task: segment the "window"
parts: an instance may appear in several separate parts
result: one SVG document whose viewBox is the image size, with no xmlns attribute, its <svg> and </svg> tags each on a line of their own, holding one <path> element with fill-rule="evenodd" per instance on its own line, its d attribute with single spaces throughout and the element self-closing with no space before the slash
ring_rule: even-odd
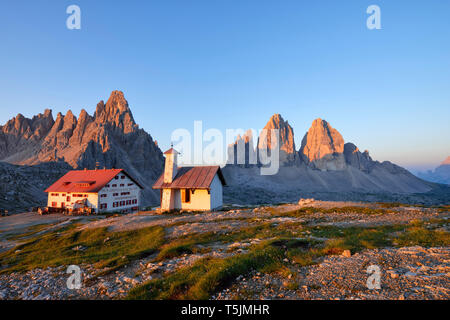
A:
<svg viewBox="0 0 450 320">
<path fill-rule="evenodd" d="M 107 188 L 109 188 L 111 186 L 108 184 L 104 186 Z"/>
<path fill-rule="evenodd" d="M 119 178 L 117 175 L 114 179 L 118 180 Z"/>
<path fill-rule="evenodd" d="M 182 202 L 185 203 L 190 203 L 190 189 L 182 189 Z"/>
<path fill-rule="evenodd" d="M 76 186 L 83 188 L 87 188 L 92 185 L 95 184 L 95 181 L 90 181 L 88 182 L 80 182 L 76 183 Z"/>
<path fill-rule="evenodd" d="M 57 207 L 57 202 L 52 202 L 51 205 L 53 207 Z"/>
<path fill-rule="evenodd" d="M 133 184 L 132 183 L 128 183 L 128 186 L 132 186 Z"/>
<path fill-rule="evenodd" d="M 120 206 L 124 206 L 125 205 L 125 201 L 121 201 L 120 204 Z"/>
<path fill-rule="evenodd" d="M 122 196 L 125 195 L 130 195 L 130 192 L 122 192 L 121 194 Z"/>
<path fill-rule="evenodd" d="M 66 199 L 67 202 L 70 202 L 71 201 L 71 197 L 69 196 L 67 196 Z"/>
<path fill-rule="evenodd" d="M 117 187 L 117 184 L 113 184 L 112 187 Z"/>
<path fill-rule="evenodd" d="M 125 176 L 121 176 L 121 179 L 125 179 Z"/>
<path fill-rule="evenodd" d="M 64 197 L 67 195 L 64 193 L 61 195 Z"/>
<path fill-rule="evenodd" d="M 100 204 L 100 209 L 107 209 L 107 204 L 106 203 L 104 204 Z"/>
<path fill-rule="evenodd" d="M 103 198 L 107 197 L 107 194 L 101 194 L 101 196 L 99 197 Z"/>
<path fill-rule="evenodd" d="M 124 187 L 124 184 L 120 184 L 120 187 Z"/>
<path fill-rule="evenodd" d="M 132 200 L 132 204 L 137 204 L 137 199 L 133 199 L 135 200 Z"/>
</svg>

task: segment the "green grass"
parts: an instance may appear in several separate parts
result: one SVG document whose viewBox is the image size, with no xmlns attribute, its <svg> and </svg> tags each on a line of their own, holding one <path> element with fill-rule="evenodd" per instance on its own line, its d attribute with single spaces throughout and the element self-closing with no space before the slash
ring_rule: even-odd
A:
<svg viewBox="0 0 450 320">
<path fill-rule="evenodd" d="M 440 206 L 436 208 L 439 212 L 450 212 L 450 205 L 442 205 L 444 206 Z"/>
<path fill-rule="evenodd" d="M 419 221 L 411 221 L 410 225 L 407 230 L 396 238 L 395 241 L 398 246 L 409 246 L 418 245 L 426 247 L 443 246 L 450 246 L 450 233 L 445 231 L 439 230 L 428 229 L 426 226 L 433 222 L 426 223 Z"/>
<path fill-rule="evenodd" d="M 158 261 L 162 261 L 162 260 L 174 258 L 180 256 L 184 254 L 191 254 L 199 251 L 195 246 L 196 242 L 194 241 L 176 241 L 163 245 L 156 259 Z"/>
<path fill-rule="evenodd" d="M 409 204 L 397 202 L 377 202 L 378 205 L 383 208 L 389 208 L 406 207 L 425 207 L 424 205 L 416 204 Z"/>
<path fill-rule="evenodd" d="M 196 246 L 201 245 L 205 245 L 213 243 L 228 243 L 252 239 L 256 238 L 263 239 L 271 237 L 291 237 L 296 235 L 300 230 L 299 224 L 292 224 L 292 227 L 289 223 L 280 227 L 274 227 L 272 223 L 261 223 L 257 225 L 245 227 L 232 232 L 227 232 L 223 233 L 217 232 L 213 232 L 195 233 L 180 237 L 173 241 L 165 244 L 161 249 L 155 261 L 174 258 L 185 254 L 196 253 L 202 251 Z"/>
<path fill-rule="evenodd" d="M 391 212 L 385 209 L 375 209 L 366 207 L 350 206 L 344 207 L 336 207 L 328 209 L 323 208 L 309 207 L 305 207 L 291 211 L 283 212 L 279 212 L 275 210 L 269 211 L 275 216 L 300 217 L 302 217 L 321 212 L 326 214 L 339 213 L 352 213 L 372 215 L 379 215 Z"/>
<path fill-rule="evenodd" d="M 234 280 L 237 276 L 248 273 L 253 270 L 259 270 L 269 265 L 275 264 L 279 264 L 282 260 L 283 255 L 280 249 L 273 246 L 266 246 L 252 249 L 249 253 L 238 255 L 223 259 L 213 258 L 205 258 L 198 261 L 191 266 L 183 268 L 173 273 L 162 279 L 152 280 L 140 286 L 134 288 L 128 293 L 128 298 L 133 300 L 140 299 L 208 299 L 215 292 L 223 288 Z"/>
<path fill-rule="evenodd" d="M 160 227 L 151 227 L 131 231 L 111 232 L 104 228 L 79 230 L 57 231 L 34 238 L 10 250 L 0 254 L 0 261 L 2 266 L 8 266 L 0 272 L 24 271 L 36 268 L 44 268 L 50 266 L 54 266 L 74 264 L 91 263 L 98 268 L 108 268 L 112 270 L 122 266 L 135 259 L 154 253 L 162 244 L 164 240 L 164 229 Z M 79 246 L 84 250 L 72 250 Z"/>
<path fill-rule="evenodd" d="M 46 229 L 51 227 L 56 224 L 39 224 L 32 226 L 28 227 L 24 233 L 17 234 L 13 234 L 6 237 L 7 240 L 14 241 L 24 239 L 32 236 Z"/>
</svg>

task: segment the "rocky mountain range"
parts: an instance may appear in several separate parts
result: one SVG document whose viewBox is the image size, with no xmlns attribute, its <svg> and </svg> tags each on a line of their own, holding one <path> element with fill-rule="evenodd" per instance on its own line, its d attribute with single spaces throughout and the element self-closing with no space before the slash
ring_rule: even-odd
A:
<svg viewBox="0 0 450 320">
<path fill-rule="evenodd" d="M 252 130 L 248 130 L 245 134 L 237 136 L 235 143 L 228 146 L 228 158 L 227 163 L 241 165 L 245 167 L 250 167 L 253 165 L 262 165 L 259 162 L 260 154 L 263 150 L 270 153 L 270 151 L 278 147 L 277 145 L 279 142 L 279 160 L 282 165 L 287 166 L 293 165 L 298 162 L 299 158 L 295 145 L 293 128 L 289 125 L 288 121 L 285 121 L 280 114 L 275 114 L 269 120 L 259 135 L 256 142 L 254 140 L 254 134 Z M 279 139 L 274 141 L 272 141 L 271 131 L 274 129 L 278 129 Z"/>
<path fill-rule="evenodd" d="M 121 91 L 113 91 L 106 103 L 100 101 L 93 116 L 89 115 L 86 110 L 82 110 L 77 119 L 70 110 L 64 115 L 59 112 L 54 120 L 51 110 L 47 109 L 43 113 L 29 119 L 20 114 L 7 122 L 4 126 L 0 126 L 0 161 L 18 165 L 35 165 L 48 162 L 64 162 L 76 169 L 83 168 L 93 169 L 97 166 L 101 168 L 123 168 L 139 181 L 145 188 L 143 192 L 143 205 L 154 205 L 159 203 L 159 196 L 150 188 L 163 170 L 164 158 L 161 151 L 151 136 L 137 125 L 132 114 L 124 95 Z"/>
<path fill-rule="evenodd" d="M 0 128 L 0 209 L 16 209 L 45 204 L 45 188 L 71 168 L 124 168 L 144 186 L 143 205 L 159 205 L 159 196 L 151 187 L 163 170 L 164 162 L 163 154 L 151 136 L 137 125 L 122 91 L 113 91 L 106 103 L 100 100 L 92 117 L 84 108 L 77 118 L 69 109 L 65 115 L 59 113 L 53 118 L 52 110 L 48 109 L 32 118 L 26 118 L 20 113 Z M 402 168 L 387 161 L 383 162 L 374 161 L 367 151 L 362 152 L 352 143 L 344 141 L 343 136 L 325 120 L 316 119 L 304 136 L 299 150 L 295 145 L 293 128 L 280 114 L 275 114 L 269 120 L 259 136 L 251 130 L 238 137 L 235 143 L 229 146 L 229 160 L 223 171 L 230 187 L 225 188 L 225 201 L 230 203 L 271 203 L 283 201 L 295 201 L 302 196 L 316 196 L 321 194 L 323 199 L 341 199 L 350 193 L 350 200 L 358 200 L 359 195 L 428 193 L 437 186 L 418 178 Z M 262 176 L 259 171 L 261 165 L 258 161 L 261 152 L 271 152 L 276 147 L 280 149 L 280 169 L 276 175 Z M 274 142 L 270 134 L 273 129 L 279 129 L 279 137 Z M 450 165 L 444 162 L 441 167 L 446 170 Z M 436 169 L 437 173 L 442 176 L 441 169 Z M 236 152 L 239 148 L 245 152 Z"/>
<path fill-rule="evenodd" d="M 426 172 L 417 173 L 419 177 L 425 180 L 434 182 L 439 183 L 446 184 L 450 185 L 450 156 L 449 156 L 436 168 L 434 170 L 430 170 Z"/>
<path fill-rule="evenodd" d="M 327 199 L 332 200 L 336 195 L 351 194 L 350 200 L 355 200 L 355 194 L 361 194 L 364 201 L 367 194 L 406 194 L 430 192 L 435 186 L 431 183 L 418 178 L 405 169 L 388 161 L 381 162 L 372 160 L 368 151 L 361 152 L 355 144 L 349 142 L 345 143 L 343 136 L 326 121 L 321 119 L 314 120 L 310 128 L 304 136 L 299 150 L 295 149 L 293 128 L 280 115 L 276 114 L 271 117 L 265 128 L 270 129 L 280 129 L 279 142 L 267 141 L 267 144 L 258 137 L 257 150 L 251 150 L 250 146 L 254 145 L 251 135 L 246 135 L 244 139 L 240 136 L 234 144 L 229 146 L 229 156 L 237 150 L 236 146 L 244 141 L 246 148 L 246 158 L 248 153 L 258 153 L 258 148 L 264 147 L 273 148 L 277 142 L 280 146 L 280 169 L 276 175 L 261 176 L 257 165 L 251 165 L 247 162 L 240 164 L 236 163 L 237 155 L 230 159 L 223 171 L 231 188 L 226 189 L 226 199 L 230 201 L 237 199 L 254 199 L 258 202 L 291 201 L 299 198 L 299 194 L 310 195 L 321 193 L 329 195 Z"/>
</svg>

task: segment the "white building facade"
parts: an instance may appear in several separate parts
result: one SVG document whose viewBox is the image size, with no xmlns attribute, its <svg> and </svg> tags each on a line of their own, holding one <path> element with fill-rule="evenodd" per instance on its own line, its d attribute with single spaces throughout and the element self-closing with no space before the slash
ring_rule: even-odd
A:
<svg viewBox="0 0 450 320">
<path fill-rule="evenodd" d="M 139 210 L 140 202 L 140 194 L 143 187 L 127 173 L 121 169 L 100 169 L 98 170 L 74 170 L 69 172 L 57 181 L 45 191 L 48 193 L 48 201 L 47 205 L 49 208 L 74 209 L 85 206 L 94 209 L 96 213 L 113 212 L 131 212 Z"/>
<path fill-rule="evenodd" d="M 172 148 L 165 152 L 166 157 L 165 168 L 164 172 L 153 186 L 154 189 L 159 189 L 161 197 L 161 211 L 179 210 L 194 211 L 207 211 L 219 208 L 223 205 L 223 188 L 226 184 L 224 177 L 219 166 L 177 167 L 177 156 L 178 152 Z"/>
</svg>

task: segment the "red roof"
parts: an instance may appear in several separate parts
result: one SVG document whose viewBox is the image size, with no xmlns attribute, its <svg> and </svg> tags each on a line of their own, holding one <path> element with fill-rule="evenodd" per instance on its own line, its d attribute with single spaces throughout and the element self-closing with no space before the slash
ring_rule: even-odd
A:
<svg viewBox="0 0 450 320">
<path fill-rule="evenodd" d="M 96 170 L 71 170 L 45 190 L 45 192 L 65 192 L 69 193 L 74 192 L 78 192 L 95 193 L 99 191 L 107 184 L 118 174 L 122 172 L 126 175 L 142 189 L 142 186 L 126 172 L 122 169 L 100 169 Z"/>
<path fill-rule="evenodd" d="M 176 153 L 178 154 L 180 153 L 173 148 L 170 148 L 170 149 L 164 152 L 164 154 L 172 154 Z"/>
<path fill-rule="evenodd" d="M 164 183 L 164 173 L 162 174 L 153 186 L 154 189 L 162 189 L 166 188 L 177 189 L 187 188 L 204 189 L 209 189 L 212 182 L 217 173 L 223 185 L 226 185 L 226 182 L 222 173 L 220 166 L 196 166 L 194 167 L 179 167 L 176 175 L 174 178 L 172 183 Z"/>
</svg>

